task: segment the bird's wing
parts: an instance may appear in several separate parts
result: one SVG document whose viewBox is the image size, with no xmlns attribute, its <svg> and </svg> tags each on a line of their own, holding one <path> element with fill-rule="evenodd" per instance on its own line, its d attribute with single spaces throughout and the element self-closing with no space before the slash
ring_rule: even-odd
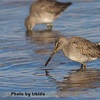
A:
<svg viewBox="0 0 100 100">
<path fill-rule="evenodd" d="M 72 4 L 71 2 L 64 3 L 53 0 L 47 0 L 47 3 L 43 6 L 40 8 L 46 12 L 51 13 L 55 15 L 58 15 L 65 10 L 68 6 Z"/>
<path fill-rule="evenodd" d="M 74 47 L 77 52 L 79 52 L 84 55 L 89 57 L 100 58 L 100 50 L 97 46 L 97 45 L 91 42 L 90 41 L 83 38 L 77 37 L 75 37 L 71 43 L 73 47 Z"/>
<path fill-rule="evenodd" d="M 38 0 L 32 4 L 30 8 L 30 11 L 35 10 L 33 9 L 38 10 L 42 12 L 43 11 L 49 13 L 51 13 L 55 15 L 58 15 L 63 11 L 70 5 L 73 3 L 69 2 L 64 3 L 53 0 Z M 37 6 L 36 7 L 36 5 L 37 5 Z"/>
</svg>

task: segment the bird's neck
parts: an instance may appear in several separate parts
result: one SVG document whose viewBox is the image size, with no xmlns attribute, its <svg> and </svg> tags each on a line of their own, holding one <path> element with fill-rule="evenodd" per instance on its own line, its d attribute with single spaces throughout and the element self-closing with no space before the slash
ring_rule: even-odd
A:
<svg viewBox="0 0 100 100">
<path fill-rule="evenodd" d="M 64 54 L 64 55 L 68 56 L 69 47 L 69 43 L 65 43 L 67 44 L 64 44 L 62 50 Z"/>
</svg>

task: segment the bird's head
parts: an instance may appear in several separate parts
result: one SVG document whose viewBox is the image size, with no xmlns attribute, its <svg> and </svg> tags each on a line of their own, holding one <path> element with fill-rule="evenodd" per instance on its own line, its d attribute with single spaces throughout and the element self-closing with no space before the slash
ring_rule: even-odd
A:
<svg viewBox="0 0 100 100">
<path fill-rule="evenodd" d="M 25 20 L 25 26 L 27 29 L 28 30 L 32 30 L 35 25 L 35 22 L 34 17 L 30 16 L 28 16 Z"/>
<path fill-rule="evenodd" d="M 62 50 L 67 42 L 67 38 L 63 37 L 61 37 L 57 39 L 55 43 L 55 47 L 52 53 L 49 58 L 45 64 L 46 67 L 47 65 L 50 61 L 52 59 L 53 55 L 55 55 L 57 51 Z"/>
</svg>

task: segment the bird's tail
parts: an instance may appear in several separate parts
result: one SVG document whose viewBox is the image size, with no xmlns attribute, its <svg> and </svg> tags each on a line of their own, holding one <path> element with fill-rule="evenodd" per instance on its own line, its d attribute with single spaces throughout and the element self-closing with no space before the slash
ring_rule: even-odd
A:
<svg viewBox="0 0 100 100">
<path fill-rule="evenodd" d="M 71 2 L 67 2 L 65 3 L 61 2 L 57 2 L 56 1 L 55 6 L 58 7 L 56 13 L 56 15 L 59 15 L 61 13 L 73 3 Z"/>
<path fill-rule="evenodd" d="M 62 11 L 63 11 L 71 5 L 72 5 L 72 2 L 61 3 L 60 1 L 59 5 L 61 9 L 62 7 Z"/>
</svg>

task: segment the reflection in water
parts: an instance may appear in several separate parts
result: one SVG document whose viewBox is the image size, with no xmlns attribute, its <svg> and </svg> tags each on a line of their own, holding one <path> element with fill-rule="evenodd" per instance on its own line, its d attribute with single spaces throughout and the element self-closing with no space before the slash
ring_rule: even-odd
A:
<svg viewBox="0 0 100 100">
<path fill-rule="evenodd" d="M 29 40 L 30 38 L 31 42 L 38 44 L 47 44 L 54 43 L 56 38 L 60 37 L 62 35 L 58 34 L 61 32 L 57 31 L 54 31 L 50 30 L 52 31 L 48 30 L 41 30 L 37 31 L 26 31 L 26 38 L 27 36 Z"/>
<path fill-rule="evenodd" d="M 46 77 L 47 75 L 50 80 L 50 82 L 52 82 L 56 85 L 57 89 L 57 93 L 58 97 L 63 97 L 71 95 L 74 96 L 72 95 L 77 95 L 82 92 L 84 93 L 87 91 L 85 90 L 92 89 L 100 87 L 100 70 L 94 69 L 85 69 L 87 70 L 82 70 L 71 72 L 70 74 L 63 78 L 63 81 L 57 81 L 54 77 L 50 75 L 48 71 L 44 71 L 46 72 Z"/>
<path fill-rule="evenodd" d="M 57 31 L 52 30 L 54 31 L 50 30 L 39 30 L 35 31 L 26 31 L 26 36 L 27 40 L 31 42 L 33 44 L 35 44 L 39 46 L 35 47 L 39 49 L 35 51 L 35 53 L 40 54 L 46 54 L 51 53 L 46 49 L 49 49 L 49 46 L 51 48 L 50 44 L 54 44 L 56 39 L 59 37 L 61 37 L 61 36 L 59 33 L 61 32 Z"/>
</svg>

